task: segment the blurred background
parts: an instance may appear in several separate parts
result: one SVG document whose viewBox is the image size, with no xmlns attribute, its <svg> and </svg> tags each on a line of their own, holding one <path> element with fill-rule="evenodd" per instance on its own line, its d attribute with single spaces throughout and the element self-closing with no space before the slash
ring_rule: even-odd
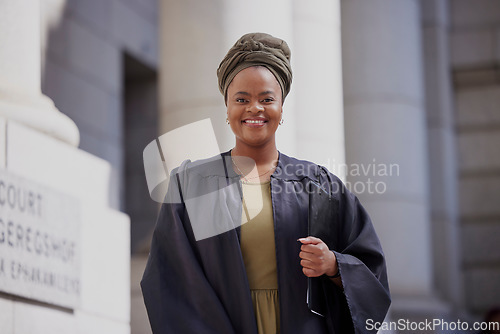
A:
<svg viewBox="0 0 500 334">
<path fill-rule="evenodd" d="M 159 204 L 150 199 L 144 173 L 142 152 L 146 145 L 163 133 L 198 120 L 210 117 L 221 152 L 230 149 L 235 141 L 225 121 L 225 106 L 217 86 L 216 70 L 225 53 L 244 32 L 264 31 L 287 41 L 292 51 L 293 84 L 284 106 L 284 123 L 278 130 L 278 149 L 286 154 L 320 163 L 339 175 L 358 196 L 370 214 L 387 257 L 390 288 L 393 298 L 389 319 L 440 319 L 470 321 L 481 320 L 486 312 L 500 303 L 500 1 L 492 0 L 222 0 L 0 0 L 0 168 L 74 197 L 81 203 L 81 280 L 80 303 L 69 307 L 12 292 L 0 286 L 0 325 L 3 333 L 151 333 L 139 285 L 146 261 Z"/>
</svg>

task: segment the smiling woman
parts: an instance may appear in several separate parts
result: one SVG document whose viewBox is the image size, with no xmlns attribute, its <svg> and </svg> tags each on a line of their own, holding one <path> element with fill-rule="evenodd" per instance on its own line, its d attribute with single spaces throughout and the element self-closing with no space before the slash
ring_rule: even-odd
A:
<svg viewBox="0 0 500 334">
<path fill-rule="evenodd" d="M 231 153 L 234 161 L 239 161 L 240 169 L 247 178 L 262 182 L 269 181 L 271 173 L 278 159 L 278 152 L 275 142 L 275 133 L 283 118 L 283 103 L 290 90 L 292 78 L 292 72 L 290 64 L 290 50 L 286 42 L 267 34 L 259 33 L 251 33 L 241 37 L 228 52 L 221 62 L 217 72 L 219 88 L 224 97 L 227 108 L 227 121 L 230 125 L 236 140 L 235 146 Z"/>
<path fill-rule="evenodd" d="M 366 333 L 377 331 L 365 326 L 367 320 L 383 321 L 390 303 L 384 255 L 369 217 L 355 196 L 348 191 L 340 180 L 323 167 L 310 162 L 289 157 L 277 150 L 275 134 L 283 118 L 283 103 L 291 84 L 290 51 L 285 41 L 267 34 L 255 33 L 242 36 L 228 52 L 217 70 L 219 88 L 227 105 L 227 121 L 235 136 L 235 147 L 219 157 L 193 162 L 186 161 L 172 173 L 167 197 L 176 199 L 163 204 L 154 234 L 149 259 L 141 285 L 153 333 L 213 333 L 264 334 L 287 333 L 299 334 Z M 198 237 L 199 227 L 220 232 Z M 311 208 L 318 208 L 322 215 L 313 214 Z M 320 189 L 317 196 L 308 189 Z"/>
</svg>

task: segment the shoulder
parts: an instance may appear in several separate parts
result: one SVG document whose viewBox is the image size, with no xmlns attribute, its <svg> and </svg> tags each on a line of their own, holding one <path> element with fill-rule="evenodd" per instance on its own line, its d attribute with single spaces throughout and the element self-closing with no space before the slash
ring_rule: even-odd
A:
<svg viewBox="0 0 500 334">
<path fill-rule="evenodd" d="M 219 190 L 222 183 L 219 180 L 224 179 L 227 181 L 222 184 L 228 185 L 234 183 L 232 176 L 227 174 L 227 163 L 222 155 L 217 155 L 209 158 L 192 161 L 188 159 L 184 160 L 179 166 L 170 171 L 166 201 L 172 203 L 179 203 L 184 201 L 183 198 L 191 198 L 198 197 L 202 194 L 205 194 Z M 234 174 L 234 171 L 229 171 Z"/>
<path fill-rule="evenodd" d="M 208 158 L 192 161 L 188 159 L 183 161 L 178 167 L 174 168 L 171 172 L 171 176 L 180 177 L 181 179 L 194 177 L 198 178 L 202 178 L 214 176 L 225 177 L 227 176 L 227 162 L 224 160 L 227 158 L 224 154 L 220 154 Z"/>
</svg>

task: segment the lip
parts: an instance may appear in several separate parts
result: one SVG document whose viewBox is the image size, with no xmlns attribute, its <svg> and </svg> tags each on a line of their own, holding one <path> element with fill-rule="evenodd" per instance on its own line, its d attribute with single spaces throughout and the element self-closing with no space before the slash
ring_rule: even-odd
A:
<svg viewBox="0 0 500 334">
<path fill-rule="evenodd" d="M 264 126 L 268 121 L 267 119 L 263 118 L 249 118 L 242 120 L 242 124 L 249 127 L 253 127 L 256 128 Z"/>
</svg>

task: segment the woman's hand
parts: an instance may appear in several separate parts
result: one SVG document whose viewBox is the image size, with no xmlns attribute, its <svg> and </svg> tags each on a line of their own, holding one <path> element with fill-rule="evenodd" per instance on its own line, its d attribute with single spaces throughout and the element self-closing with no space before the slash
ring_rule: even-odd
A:
<svg viewBox="0 0 500 334">
<path fill-rule="evenodd" d="M 338 267 L 335 255 L 321 239 L 311 236 L 298 239 L 302 244 L 299 256 L 301 259 L 300 263 L 303 268 L 303 273 L 308 277 L 316 277 L 321 276 L 324 274 L 331 276 L 335 275 L 338 271 Z"/>
</svg>

